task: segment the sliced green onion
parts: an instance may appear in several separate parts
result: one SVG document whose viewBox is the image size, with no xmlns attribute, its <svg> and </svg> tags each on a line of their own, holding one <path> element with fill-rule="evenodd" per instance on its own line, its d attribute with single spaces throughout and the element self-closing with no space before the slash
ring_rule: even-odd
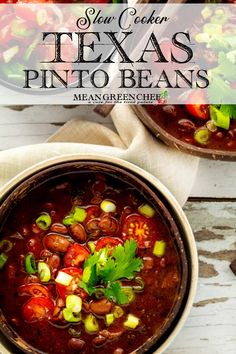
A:
<svg viewBox="0 0 236 354">
<path fill-rule="evenodd" d="M 0 269 L 2 269 L 6 263 L 8 259 L 8 256 L 4 253 L 2 252 L 0 255 Z"/>
<path fill-rule="evenodd" d="M 66 308 L 64 308 L 63 311 L 63 316 L 65 320 L 65 321 L 69 322 L 76 323 L 81 321 L 81 312 L 77 313 L 72 312 L 70 309 Z"/>
<path fill-rule="evenodd" d="M 87 213 L 85 209 L 79 207 L 75 207 L 74 211 L 73 216 L 74 221 L 77 222 L 81 223 L 82 222 L 86 219 Z"/>
<path fill-rule="evenodd" d="M 14 57 L 18 52 L 19 50 L 19 46 L 17 45 L 18 46 L 14 46 L 8 49 L 2 53 L 3 59 L 5 63 L 9 63 Z"/>
<path fill-rule="evenodd" d="M 68 330 L 69 335 L 70 335 L 75 338 L 80 338 L 81 336 L 81 332 L 80 328 L 79 330 L 74 329 L 76 328 L 70 327 Z"/>
<path fill-rule="evenodd" d="M 94 333 L 98 331 L 99 329 L 99 325 L 97 320 L 94 315 L 90 314 L 85 318 L 84 322 L 85 328 L 86 331 L 90 333 Z"/>
<path fill-rule="evenodd" d="M 59 284 L 66 286 L 68 286 L 71 282 L 73 278 L 72 276 L 64 272 L 60 271 L 59 270 L 57 277 L 56 276 L 55 282 L 57 282 Z"/>
<path fill-rule="evenodd" d="M 150 205 L 146 204 L 141 204 L 143 205 L 139 206 L 138 210 L 140 214 L 145 215 L 143 216 L 151 218 L 155 215 L 155 211 Z"/>
<path fill-rule="evenodd" d="M 166 246 L 166 242 L 164 241 L 156 241 L 154 245 L 153 254 L 158 257 L 162 257 L 165 253 Z"/>
<path fill-rule="evenodd" d="M 206 125 L 207 129 L 211 132 L 216 132 L 217 131 L 217 127 L 216 126 L 212 120 L 208 120 L 210 121 L 207 121 Z"/>
<path fill-rule="evenodd" d="M 228 130 L 230 126 L 230 116 L 228 115 L 223 114 L 222 112 L 215 107 L 214 106 L 210 106 L 210 116 L 216 126 L 224 129 Z"/>
<path fill-rule="evenodd" d="M 75 223 L 73 216 L 69 215 L 65 217 L 62 222 L 65 226 L 69 226 Z"/>
<path fill-rule="evenodd" d="M 134 301 L 135 299 L 135 294 L 132 288 L 133 287 L 122 287 L 122 289 L 126 295 L 128 299 L 128 303 L 130 303 Z"/>
<path fill-rule="evenodd" d="M 89 240 L 88 245 L 90 249 L 91 253 L 94 253 L 96 248 L 96 246 L 94 242 L 90 241 Z"/>
<path fill-rule="evenodd" d="M 50 226 L 52 222 L 50 215 L 47 213 L 42 213 L 36 220 L 36 224 L 39 228 L 43 230 L 47 230 Z"/>
<path fill-rule="evenodd" d="M 213 23 L 208 23 L 204 25 L 203 30 L 204 33 L 208 33 L 211 36 L 221 35 L 222 33 L 222 26 L 221 24 Z"/>
<path fill-rule="evenodd" d="M 196 42 L 201 43 L 208 43 L 210 41 L 210 37 L 208 33 L 199 33 L 197 34 L 196 34 L 195 38 Z"/>
<path fill-rule="evenodd" d="M 37 271 L 37 269 L 34 255 L 32 254 L 27 254 L 25 258 L 25 264 L 26 272 L 30 274 L 35 274 Z"/>
<path fill-rule="evenodd" d="M 48 282 L 51 278 L 51 274 L 50 267 L 44 262 L 40 261 L 38 264 L 38 269 L 39 277 L 42 282 Z"/>
<path fill-rule="evenodd" d="M 81 312 L 82 308 L 82 300 L 79 296 L 75 295 L 68 295 L 66 299 L 66 308 L 73 312 L 73 313 L 77 313 Z"/>
<path fill-rule="evenodd" d="M 104 289 L 102 288 L 96 288 L 94 292 L 95 297 L 98 299 L 100 299 L 104 297 Z"/>
<path fill-rule="evenodd" d="M 1 240 L 0 243 L 0 250 L 2 250 L 7 253 L 11 250 L 13 246 L 12 242 L 11 242 L 8 240 Z"/>
<path fill-rule="evenodd" d="M 201 14 L 204 20 L 205 20 L 211 16 L 212 14 L 212 9 L 208 6 L 206 6 L 206 8 L 205 6 L 201 12 Z"/>
<path fill-rule="evenodd" d="M 196 142 L 202 145 L 206 145 L 208 142 L 210 138 L 210 132 L 206 127 L 202 127 L 198 129 L 197 129 L 194 134 L 194 138 Z"/>
<path fill-rule="evenodd" d="M 145 285 L 145 284 L 142 278 L 140 277 L 136 277 L 135 280 L 137 284 L 137 285 L 132 286 L 133 290 L 136 291 L 142 291 L 144 289 Z"/>
<path fill-rule="evenodd" d="M 124 326 L 131 329 L 135 329 L 139 324 L 140 320 L 139 318 L 131 314 L 129 314 L 126 321 L 124 322 Z"/>
<path fill-rule="evenodd" d="M 101 204 L 100 205 L 101 210 L 107 213 L 115 212 L 116 210 L 116 206 L 112 201 L 108 200 L 103 200 Z"/>
<path fill-rule="evenodd" d="M 91 268 L 92 267 L 88 266 L 84 268 L 83 272 L 82 281 L 86 283 L 88 283 L 90 279 L 92 272 Z"/>
<path fill-rule="evenodd" d="M 16 20 L 12 22 L 11 27 L 12 34 L 16 37 L 21 38 L 25 38 L 29 37 L 33 35 L 34 31 L 33 29 L 28 29 L 24 23 L 25 22 L 19 23 L 20 22 Z"/>
<path fill-rule="evenodd" d="M 109 313 L 111 314 L 106 314 L 105 321 L 106 321 L 106 325 L 109 326 L 114 322 L 115 318 L 113 313 Z"/>
<path fill-rule="evenodd" d="M 119 306 L 115 306 L 114 309 L 113 313 L 115 318 L 119 318 L 123 316 L 124 314 L 124 310 Z"/>
</svg>

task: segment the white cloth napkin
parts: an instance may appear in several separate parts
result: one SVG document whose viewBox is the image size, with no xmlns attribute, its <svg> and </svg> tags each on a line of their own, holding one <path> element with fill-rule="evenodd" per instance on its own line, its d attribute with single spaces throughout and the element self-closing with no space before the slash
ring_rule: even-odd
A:
<svg viewBox="0 0 236 354">
<path fill-rule="evenodd" d="M 0 187 L 11 178 L 28 167 L 45 159 L 64 154 L 77 153 L 83 153 L 106 154 L 121 158 L 137 165 L 148 171 L 155 176 L 170 189 L 181 205 L 185 203 L 191 191 L 197 171 L 199 159 L 185 154 L 166 146 L 151 135 L 137 117 L 130 107 L 125 105 L 117 105 L 112 112 L 112 117 L 117 133 L 107 128 L 100 124 L 77 119 L 68 122 L 61 128 L 49 139 L 47 143 L 25 146 L 0 152 Z"/>
</svg>

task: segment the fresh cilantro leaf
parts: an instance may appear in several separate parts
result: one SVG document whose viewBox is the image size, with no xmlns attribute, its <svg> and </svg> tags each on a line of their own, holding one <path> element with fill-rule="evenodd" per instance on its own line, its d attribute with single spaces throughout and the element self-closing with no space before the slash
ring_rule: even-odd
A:
<svg viewBox="0 0 236 354">
<path fill-rule="evenodd" d="M 121 285 L 120 280 L 125 278 L 130 280 L 134 278 L 136 272 L 140 271 L 142 264 L 142 259 L 137 257 L 136 256 L 137 244 L 135 240 L 127 240 L 123 246 L 121 245 L 116 246 L 110 255 L 107 247 L 104 248 L 90 256 L 86 260 L 84 264 L 84 269 L 82 279 L 78 285 L 83 289 L 91 296 L 96 290 L 96 286 L 100 284 L 104 287 L 104 293 L 107 298 L 122 304 L 128 303 L 128 298 Z"/>
<path fill-rule="evenodd" d="M 229 84 L 224 81 L 225 80 L 220 77 L 221 76 L 215 75 L 214 76 L 211 80 L 210 84 L 208 88 L 208 95 L 210 102 L 214 103 L 229 102 L 229 100 L 234 101 L 235 99 L 235 94 Z"/>
<path fill-rule="evenodd" d="M 229 60 L 227 56 L 224 52 L 220 52 L 218 58 L 218 67 L 221 74 L 226 80 L 231 81 L 229 82 L 235 81 L 236 77 L 236 65 Z"/>
<path fill-rule="evenodd" d="M 140 271 L 142 264 L 141 258 L 135 257 L 137 247 L 137 243 L 132 239 L 125 242 L 124 246 L 119 245 L 113 250 L 112 255 L 113 260 L 114 258 L 114 263 L 112 271 L 107 271 L 106 266 L 104 267 L 103 272 L 106 272 L 104 280 L 106 281 L 115 281 L 123 278 L 132 279 L 136 272 Z"/>
<path fill-rule="evenodd" d="M 128 304 L 129 302 L 128 298 L 126 294 L 122 289 L 122 288 L 119 282 L 117 280 L 116 282 L 110 283 L 106 289 L 105 290 L 105 295 L 109 300 L 114 301 L 121 305 Z"/>
</svg>

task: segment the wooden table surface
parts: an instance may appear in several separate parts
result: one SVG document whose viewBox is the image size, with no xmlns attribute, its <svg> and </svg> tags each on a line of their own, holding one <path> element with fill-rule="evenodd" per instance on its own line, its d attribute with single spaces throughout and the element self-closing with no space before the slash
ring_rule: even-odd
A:
<svg viewBox="0 0 236 354">
<path fill-rule="evenodd" d="M 236 354 L 236 278 L 229 268 L 230 262 L 236 258 L 236 163 L 201 160 L 195 184 L 191 193 L 191 199 L 183 206 L 194 232 L 198 248 L 200 267 L 199 285 L 194 305 L 187 321 L 181 332 L 165 353 L 170 354 Z M 78 107 L 71 109 L 55 106 L 44 106 L 40 107 L 31 107 L 19 112 L 0 106 L 0 150 L 7 149 L 23 145 L 43 142 L 62 125 L 70 119 L 79 117 L 99 122 L 113 128 L 111 119 L 98 117 L 87 107 Z"/>
</svg>

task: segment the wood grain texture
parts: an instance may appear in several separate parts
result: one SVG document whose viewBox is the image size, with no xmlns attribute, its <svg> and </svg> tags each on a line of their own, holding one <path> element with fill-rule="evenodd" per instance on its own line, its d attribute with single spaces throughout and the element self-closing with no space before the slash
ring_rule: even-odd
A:
<svg viewBox="0 0 236 354">
<path fill-rule="evenodd" d="M 224 203 L 205 202 L 197 203 L 188 202 L 184 208 L 191 225 L 196 236 L 196 240 L 199 253 L 200 269 L 200 273 L 198 289 L 196 299 L 190 315 L 184 327 L 179 335 L 166 352 L 168 354 L 236 354 L 236 278 L 229 267 L 230 261 L 236 257 L 236 202 Z"/>
</svg>

